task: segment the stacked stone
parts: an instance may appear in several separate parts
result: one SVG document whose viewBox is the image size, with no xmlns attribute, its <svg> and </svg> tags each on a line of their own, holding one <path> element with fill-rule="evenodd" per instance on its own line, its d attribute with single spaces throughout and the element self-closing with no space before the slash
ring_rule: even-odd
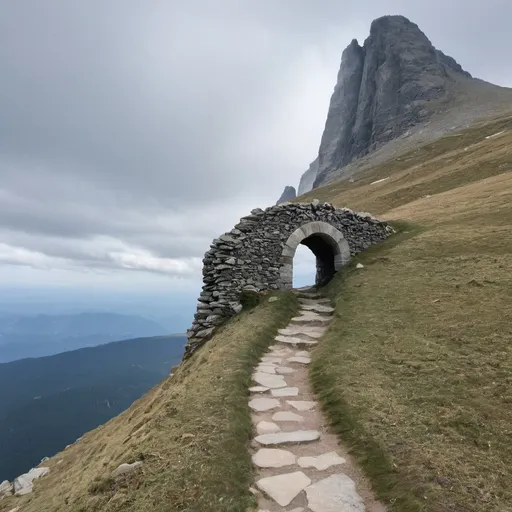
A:
<svg viewBox="0 0 512 512">
<path fill-rule="evenodd" d="M 215 328 L 220 325 L 228 318 L 242 311 L 240 300 L 242 291 L 258 292 L 285 288 L 280 271 L 282 266 L 282 252 L 290 235 L 303 224 L 314 221 L 322 221 L 330 224 L 342 232 L 348 243 L 352 255 L 386 239 L 393 231 L 390 226 L 365 213 L 361 214 L 345 208 L 336 209 L 333 205 L 316 200 L 309 204 L 283 203 L 263 210 L 258 208 L 251 211 L 250 215 L 243 217 L 234 229 L 213 241 L 203 260 L 203 288 L 198 300 L 197 309 L 192 326 L 187 333 L 189 339 L 185 355 L 187 357 L 211 336 Z"/>
</svg>

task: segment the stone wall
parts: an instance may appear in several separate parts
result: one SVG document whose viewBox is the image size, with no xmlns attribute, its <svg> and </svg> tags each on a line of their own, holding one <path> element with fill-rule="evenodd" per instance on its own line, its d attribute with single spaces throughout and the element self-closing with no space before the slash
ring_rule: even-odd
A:
<svg viewBox="0 0 512 512">
<path fill-rule="evenodd" d="M 365 213 L 358 213 L 345 208 L 337 209 L 328 203 L 320 203 L 316 200 L 309 204 L 297 204 L 285 203 L 270 207 L 265 210 L 258 209 L 252 210 L 250 215 L 243 217 L 234 229 L 213 241 L 203 260 L 203 287 L 192 326 L 187 333 L 189 338 L 185 356 L 188 356 L 211 336 L 215 328 L 243 309 L 240 300 L 243 290 L 256 292 L 292 288 L 292 262 L 296 247 L 300 243 L 308 246 L 317 255 L 317 283 L 322 284 L 331 277 L 333 273 L 349 260 L 350 256 L 386 239 L 393 231 L 390 226 Z"/>
</svg>

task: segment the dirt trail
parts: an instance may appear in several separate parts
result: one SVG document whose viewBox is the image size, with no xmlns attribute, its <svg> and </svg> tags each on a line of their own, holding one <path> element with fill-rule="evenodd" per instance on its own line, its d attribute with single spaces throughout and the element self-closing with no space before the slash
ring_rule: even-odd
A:
<svg viewBox="0 0 512 512">
<path fill-rule="evenodd" d="M 328 301 L 312 291 L 299 291 L 298 295 L 302 304 L 300 316 L 294 318 L 286 329 L 281 329 L 276 343 L 262 358 L 253 376 L 254 385 L 251 389 L 250 405 L 256 433 L 252 443 L 252 455 L 258 474 L 254 487 L 258 498 L 259 512 L 363 512 L 385 512 L 385 507 L 375 500 L 368 482 L 356 466 L 347 449 L 340 444 L 335 435 L 331 433 L 312 392 L 309 382 L 307 366 L 310 361 L 310 351 L 328 327 L 333 311 Z"/>
</svg>

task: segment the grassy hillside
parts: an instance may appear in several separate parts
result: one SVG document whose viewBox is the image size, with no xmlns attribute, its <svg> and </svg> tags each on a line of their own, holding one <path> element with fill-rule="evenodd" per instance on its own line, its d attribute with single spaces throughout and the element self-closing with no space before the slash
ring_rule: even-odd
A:
<svg viewBox="0 0 512 512">
<path fill-rule="evenodd" d="M 129 409 L 103 426 L 86 434 L 83 439 L 44 464 L 52 469 L 49 475 L 36 482 L 34 494 L 19 498 L 11 497 L 0 501 L 0 511 L 5 512 L 17 505 L 25 512 L 94 512 L 133 511 L 142 512 L 185 511 L 196 512 L 203 511 L 244 512 L 255 503 L 249 489 L 252 479 L 252 465 L 247 446 L 252 429 L 248 404 L 248 390 L 253 367 L 274 336 L 278 328 L 286 325 L 297 309 L 296 298 L 291 293 L 279 295 L 281 299 L 271 304 L 266 302 L 237 316 L 173 375 L 154 388 Z M 111 472 L 123 462 L 143 461 L 142 471 L 114 480 L 110 476 Z"/>
<path fill-rule="evenodd" d="M 359 181 L 335 183 L 308 195 L 357 209 L 368 211 L 394 222 L 401 232 L 388 242 L 361 255 L 329 284 L 326 290 L 336 304 L 336 320 L 322 344 L 315 350 L 311 378 L 340 437 L 351 445 L 382 499 L 388 502 L 391 511 L 466 512 L 512 512 L 512 223 L 512 118 L 482 125 L 436 142 L 369 171 Z M 366 268 L 357 270 L 354 263 L 362 262 Z M 388 177 L 385 181 L 371 186 L 371 182 Z M 505 131 L 489 140 L 484 137 Z"/>
<path fill-rule="evenodd" d="M 331 329 L 313 352 L 312 379 L 329 419 L 343 441 L 349 445 L 390 512 L 512 512 L 512 241 L 512 118 L 496 120 L 443 139 L 364 172 L 355 182 L 336 182 L 306 196 L 374 213 L 395 223 L 399 233 L 385 243 L 360 255 L 325 288 L 336 304 L 336 317 Z M 0 501 L 0 512 L 19 506 L 23 512 L 168 511 L 200 512 L 204 511 L 247 512 L 254 503 L 248 488 L 252 480 L 251 462 L 246 448 L 251 429 L 247 399 L 251 369 L 279 326 L 284 326 L 297 308 L 292 295 L 282 293 L 279 302 L 265 303 L 236 317 L 174 374 L 115 419 L 86 435 L 80 442 L 50 460 L 51 474 L 37 482 L 34 495 Z M 109 475 L 120 463 L 143 460 L 142 471 L 114 480 Z M 365 268 L 355 269 L 358 260 Z"/>
</svg>

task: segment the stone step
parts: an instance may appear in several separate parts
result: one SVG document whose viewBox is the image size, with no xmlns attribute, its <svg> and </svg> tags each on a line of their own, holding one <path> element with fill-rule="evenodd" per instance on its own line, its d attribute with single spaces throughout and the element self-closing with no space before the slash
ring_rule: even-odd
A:
<svg viewBox="0 0 512 512">
<path fill-rule="evenodd" d="M 309 357 L 301 356 L 294 356 L 288 359 L 289 362 L 294 362 L 304 364 L 310 364 L 311 360 Z"/>
<path fill-rule="evenodd" d="M 287 385 L 282 375 L 269 375 L 271 374 L 257 372 L 257 373 L 253 374 L 252 378 L 255 382 L 261 386 L 267 387 L 272 389 L 286 387 Z"/>
<path fill-rule="evenodd" d="M 281 432 L 270 434 L 260 435 L 255 438 L 255 441 L 266 446 L 272 445 L 293 444 L 299 444 L 312 442 L 318 440 L 320 437 L 320 433 L 315 430 L 297 430 L 299 431 Z"/>
<path fill-rule="evenodd" d="M 293 473 L 285 474 L 263 478 L 257 481 L 256 484 L 261 490 L 282 507 L 289 505 L 298 494 L 308 486 L 311 484 L 311 480 L 302 471 L 298 471 Z"/>
<path fill-rule="evenodd" d="M 257 467 L 264 468 L 279 468 L 291 465 L 296 463 L 296 456 L 289 451 L 280 449 L 270 448 L 261 448 L 257 453 L 252 456 L 252 461 Z"/>
<path fill-rule="evenodd" d="M 309 509 L 313 512 L 337 512 L 346 510 L 352 512 L 364 512 L 365 508 L 363 500 L 356 491 L 355 483 L 351 478 L 344 474 L 334 474 L 311 485 L 305 488 Z"/>
<path fill-rule="evenodd" d="M 307 411 L 311 410 L 317 406 L 316 402 L 312 401 L 298 401 L 286 400 L 287 404 L 291 406 L 295 409 L 299 411 Z"/>
<path fill-rule="evenodd" d="M 298 337 L 288 336 L 279 335 L 274 339 L 279 342 L 292 345 L 314 345 L 318 343 L 316 340 L 311 339 L 307 339 Z"/>
<path fill-rule="evenodd" d="M 280 401 L 274 398 L 255 398 L 249 401 L 249 407 L 253 410 L 257 412 L 263 412 L 278 408 L 280 407 Z"/>
<path fill-rule="evenodd" d="M 326 327 L 314 326 L 302 325 L 304 326 L 296 325 L 293 326 L 289 325 L 288 327 L 278 330 L 278 333 L 285 336 L 305 336 L 316 339 L 320 338 L 324 335 L 326 331 Z"/>
<path fill-rule="evenodd" d="M 332 315 L 335 309 L 333 307 L 325 305 L 320 304 L 317 304 L 313 305 L 304 305 L 301 307 L 301 311 L 310 311 L 321 314 L 328 315 Z"/>
<path fill-rule="evenodd" d="M 331 303 L 330 299 L 326 298 L 315 299 L 303 298 L 299 298 L 299 303 L 305 305 L 315 305 L 319 304 L 324 305 L 330 305 Z"/>
<path fill-rule="evenodd" d="M 332 318 L 328 316 L 322 315 L 316 313 L 308 312 L 302 315 L 292 318 L 290 326 L 294 327 L 293 324 L 307 325 L 310 326 L 326 326 L 332 322 Z"/>
</svg>

